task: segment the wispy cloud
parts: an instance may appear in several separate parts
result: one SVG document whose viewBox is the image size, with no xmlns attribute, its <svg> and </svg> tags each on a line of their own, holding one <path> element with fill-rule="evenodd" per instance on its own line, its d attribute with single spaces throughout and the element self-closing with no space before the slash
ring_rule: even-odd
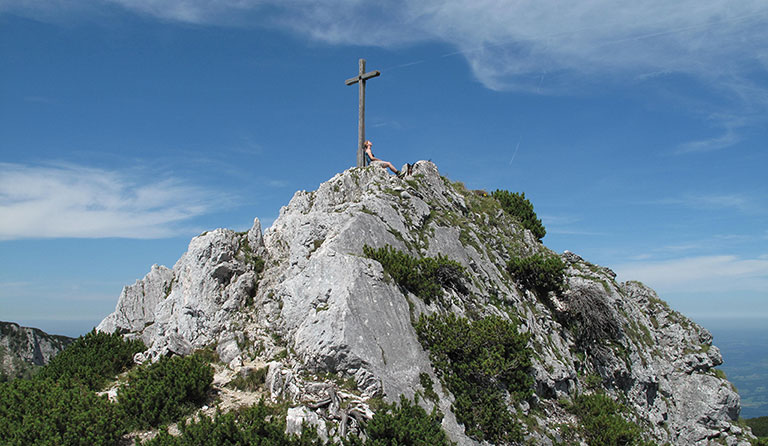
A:
<svg viewBox="0 0 768 446">
<path fill-rule="evenodd" d="M 230 26 L 258 26 L 287 30 L 327 44 L 364 45 L 392 48 L 427 42 L 443 42 L 454 50 L 431 58 L 464 57 L 478 81 L 490 89 L 549 94 L 572 94 L 589 86 L 602 89 L 607 85 L 635 85 L 669 78 L 686 82 L 695 81 L 712 93 L 708 99 L 701 99 L 697 107 L 688 107 L 705 117 L 727 108 L 731 118 L 715 117 L 715 125 L 722 128 L 722 133 L 693 139 L 674 148 L 677 154 L 713 151 L 732 146 L 741 140 L 740 128 L 757 120 L 764 124 L 768 106 L 768 88 L 763 80 L 768 68 L 768 3 L 762 0 L 642 0 L 618 3 L 610 0 L 587 0 L 571 2 L 548 0 L 391 0 L 383 2 L 348 0 L 84 0 L 77 2 L 43 0 L 0 1 L 0 10 L 48 17 L 116 5 L 132 12 L 169 21 Z M 397 62 L 392 69 L 430 62 L 422 58 Z M 749 116 L 743 125 L 737 122 Z"/>
<path fill-rule="evenodd" d="M 735 133 L 733 129 L 728 129 L 723 135 L 707 139 L 692 141 L 681 144 L 675 152 L 675 153 L 679 154 L 699 152 L 707 152 L 721 149 L 729 147 L 741 141 L 741 137 Z"/>
<path fill-rule="evenodd" d="M 683 154 L 714 151 L 730 147 L 740 142 L 743 138 L 739 135 L 738 131 L 749 124 L 749 121 L 756 119 L 753 117 L 741 116 L 724 113 L 713 113 L 707 119 L 723 129 L 721 135 L 711 137 L 687 142 L 680 144 L 673 153 L 676 154 Z M 758 103 L 768 104 L 768 98 L 763 99 L 758 99 Z M 742 98 L 742 103 L 749 103 L 750 99 L 746 98 Z M 733 88 L 739 89 L 738 85 Z M 755 112 L 753 109 L 750 114 Z"/>
<path fill-rule="evenodd" d="M 639 261 L 620 264 L 613 267 L 621 280 L 639 280 L 662 292 L 729 292 L 737 290 L 747 290 L 759 293 L 768 293 L 768 259 L 760 257 L 749 259 L 741 258 L 731 255 L 689 257 L 660 261 Z"/>
<path fill-rule="evenodd" d="M 645 204 L 678 206 L 701 210 L 735 210 L 746 213 L 750 213 L 761 212 L 762 206 L 760 203 L 748 195 L 739 193 L 704 193 L 700 194 L 690 194 L 678 197 L 672 197 L 645 203 Z"/>
<path fill-rule="evenodd" d="M 604 236 L 606 233 L 584 230 L 574 227 L 583 220 L 581 217 L 573 215 L 541 215 L 540 218 L 547 229 L 547 234 L 573 235 L 596 236 Z"/>
<path fill-rule="evenodd" d="M 76 3 L 93 5 L 116 4 L 133 11 L 163 19 L 197 24 L 250 25 L 288 28 L 309 38 L 334 44 L 360 44 L 387 47 L 429 41 L 441 41 L 453 45 L 457 50 L 448 54 L 464 56 L 480 81 L 490 88 L 505 89 L 540 90 L 542 75 L 546 74 L 549 89 L 570 88 L 576 79 L 603 81 L 607 76 L 635 80 L 654 73 L 681 73 L 728 82 L 747 96 L 755 96 L 747 91 L 761 86 L 747 80 L 746 72 L 768 64 L 768 4 L 760 0 L 729 1 L 725 0 L 644 0 L 618 3 L 607 0 L 586 0 L 577 2 L 480 0 L 393 0 L 381 3 L 351 0 L 91 0 Z M 31 12 L 64 8 L 67 2 L 43 0 L 16 2 L 0 0 L 0 9 Z M 402 67 L 424 61 L 403 61 Z"/>
<path fill-rule="evenodd" d="M 105 170 L 73 165 L 40 166 L 0 163 L 0 240 L 31 238 L 79 237 L 84 238 L 118 237 L 137 238 L 161 238 L 188 231 L 182 225 L 191 219 L 211 211 L 216 200 L 213 193 L 173 178 L 143 180 L 134 172 Z"/>
</svg>

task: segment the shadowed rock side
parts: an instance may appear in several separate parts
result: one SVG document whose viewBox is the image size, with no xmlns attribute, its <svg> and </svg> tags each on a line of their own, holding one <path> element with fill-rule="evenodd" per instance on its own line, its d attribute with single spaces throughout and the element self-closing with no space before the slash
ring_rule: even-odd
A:
<svg viewBox="0 0 768 446">
<path fill-rule="evenodd" d="M 141 337 L 149 348 L 145 355 L 152 358 L 171 353 L 186 354 L 200 347 L 215 346 L 222 360 L 236 371 L 257 361 L 268 362 L 267 386 L 274 399 L 287 399 L 304 418 L 319 426 L 340 422 L 331 416 L 341 410 L 329 381 L 353 381 L 355 390 L 345 394 L 358 412 L 343 412 L 341 432 L 355 423 L 351 415 L 370 413 L 369 398 L 380 396 L 389 401 L 423 392 L 419 375 L 426 374 L 438 383 L 439 379 L 411 324 L 421 314 L 452 312 L 473 318 L 494 314 L 515 321 L 520 330 L 531 334 L 535 396 L 514 408 L 527 419 L 526 436 L 535 444 L 550 444 L 562 437 L 557 425 L 577 422 L 561 403 L 597 384 L 612 395 L 624 395 L 634 414 L 630 416 L 659 442 L 684 445 L 705 444 L 716 439 L 731 444 L 749 444 L 737 424 L 740 400 L 730 383 L 713 369 L 723 361 L 708 332 L 667 306 L 652 290 L 637 282 L 617 283 L 613 272 L 567 252 L 559 256 L 567 264 L 565 292 L 538 297 L 515 282 L 505 268 L 510 258 L 551 252 L 500 208 L 494 199 L 471 191 L 440 176 L 434 163 L 419 161 L 411 176 L 401 180 L 377 168 L 354 168 L 334 176 L 313 192 L 298 191 L 263 237 L 259 221 L 245 234 L 219 229 L 196 237 L 173 269 L 155 266 L 145 278 L 124 289 L 115 310 L 97 328 Z M 364 244 L 376 248 L 388 246 L 415 256 L 444 256 L 463 265 L 468 273 L 462 290 L 446 289 L 444 297 L 428 304 L 395 284 L 378 262 L 362 256 Z M 435 386 L 445 429 L 458 444 L 479 444 L 466 435 L 451 410 L 453 398 L 440 384 Z M 433 403 L 422 398 L 421 403 L 430 409 Z"/>
<path fill-rule="evenodd" d="M 45 365 L 68 344 L 74 340 L 69 337 L 57 335 L 50 335 L 36 328 L 24 327 L 12 322 L 0 322 L 0 382 L 18 377 L 27 376 L 33 372 L 34 368 Z"/>
</svg>

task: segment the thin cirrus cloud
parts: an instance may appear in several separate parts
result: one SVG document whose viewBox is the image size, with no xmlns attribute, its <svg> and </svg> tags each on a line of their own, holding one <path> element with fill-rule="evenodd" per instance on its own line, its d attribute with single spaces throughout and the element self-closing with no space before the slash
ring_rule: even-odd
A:
<svg viewBox="0 0 768 446">
<path fill-rule="evenodd" d="M 740 290 L 755 291 L 759 293 L 768 293 L 768 259 L 761 257 L 749 259 L 742 258 L 732 255 L 715 255 L 713 256 L 698 256 L 658 261 L 637 261 L 618 265 L 613 268 L 622 280 L 639 280 L 662 292 L 730 292 Z"/>
<path fill-rule="evenodd" d="M 562 92 L 580 81 L 601 83 L 612 78 L 634 83 L 643 78 L 681 74 L 719 81 L 713 88 L 731 85 L 733 94 L 752 90 L 743 100 L 765 99 L 765 89 L 749 78 L 756 71 L 765 72 L 768 62 L 768 3 L 762 0 L 677 0 L 642 0 L 618 3 L 608 0 L 565 2 L 549 0 L 392 0 L 381 2 L 350 0 L 86 0 L 78 3 L 83 10 L 115 5 L 137 13 L 165 20 L 189 23 L 240 26 L 262 26 L 289 30 L 329 44 L 369 45 L 393 48 L 404 45 L 427 42 L 444 42 L 456 49 L 452 54 L 465 57 L 478 80 L 492 89 Z M 61 10 L 70 2 L 35 0 L 16 2 L 0 0 L 0 9 L 32 14 L 54 8 Z"/>
<path fill-rule="evenodd" d="M 768 88 L 764 79 L 768 72 L 768 3 L 763 0 L 639 0 L 631 2 L 588 0 L 569 2 L 550 0 L 387 0 L 380 2 L 355 0 L 85 0 L 76 3 L 57 0 L 0 1 L 0 13 L 7 11 L 46 18 L 88 13 L 94 10 L 119 8 L 165 21 L 224 26 L 261 27 L 284 30 L 332 45 L 372 45 L 396 50 L 404 46 L 432 42 L 444 43 L 452 50 L 431 56 L 432 61 L 449 56 L 464 58 L 478 81 L 488 89 L 562 95 L 614 86 L 625 87 L 669 80 L 669 85 L 692 84 L 704 88 L 708 94 L 676 99 L 689 102 L 687 109 L 708 119 L 711 114 L 727 110 L 731 118 L 715 117 L 712 125 L 723 130 L 718 135 L 695 138 L 679 144 L 673 152 L 679 155 L 721 150 L 738 144 L 743 140 L 733 119 L 745 119 L 746 125 L 764 124 L 768 115 Z M 424 62 L 405 59 L 386 69 L 396 69 Z"/>
<path fill-rule="evenodd" d="M 668 198 L 648 203 L 655 205 L 660 205 L 683 206 L 693 209 L 709 211 L 735 210 L 743 213 L 752 214 L 765 212 L 761 203 L 746 194 L 732 193 L 713 193 L 711 194 L 693 194 L 675 198 Z"/>
<path fill-rule="evenodd" d="M 453 50 L 431 57 L 434 61 L 447 56 L 463 57 L 480 83 L 489 89 L 563 95 L 608 86 L 624 87 L 651 82 L 691 80 L 709 91 L 709 99 L 690 109 L 703 116 L 727 109 L 732 118 L 716 118 L 715 126 L 724 130 L 719 136 L 696 138 L 678 145 L 674 154 L 692 154 L 725 149 L 743 141 L 732 121 L 733 117 L 763 123 L 768 112 L 768 91 L 764 78 L 768 72 L 768 3 L 762 0 L 642 0 L 618 3 L 610 0 L 587 0 L 572 2 L 548 0 L 392 0 L 381 2 L 348 0 L 90 0 L 96 4 L 117 5 L 131 11 L 165 20 L 189 23 L 237 26 L 258 26 L 286 30 L 313 40 L 336 45 L 368 45 L 396 49 L 409 45 L 431 42 L 445 43 Z M 396 69 L 424 62 L 420 60 L 403 60 L 389 68 Z M 698 97 L 684 100 L 702 102 Z M 29 0 L 24 3 L 37 3 L 42 0 Z"/>
<path fill-rule="evenodd" d="M 183 226 L 191 219 L 212 211 L 213 194 L 175 179 L 169 179 L 140 182 L 135 176 L 122 172 L 71 165 L 45 166 L 0 163 L 0 240 L 71 237 L 84 238 L 122 237 L 127 238 L 156 238 L 167 237 L 190 231 Z"/>
</svg>

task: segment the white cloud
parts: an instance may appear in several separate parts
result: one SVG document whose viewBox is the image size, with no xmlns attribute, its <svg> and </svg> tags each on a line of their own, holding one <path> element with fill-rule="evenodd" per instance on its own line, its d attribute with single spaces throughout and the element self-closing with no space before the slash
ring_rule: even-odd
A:
<svg viewBox="0 0 768 446">
<path fill-rule="evenodd" d="M 251 25 L 287 28 L 313 39 L 333 44 L 370 45 L 387 47 L 430 41 L 449 42 L 467 60 L 480 81 L 490 88 L 536 90 L 541 88 L 542 75 L 546 77 L 545 88 L 552 90 L 571 88 L 577 79 L 603 82 L 606 78 L 621 77 L 631 82 L 648 78 L 648 73 L 680 73 L 729 82 L 746 96 L 753 97 L 757 83 L 747 81 L 746 70 L 764 69 L 768 62 L 768 4 L 762 0 L 677 0 L 641 0 L 630 2 L 595 0 L 568 2 L 549 0 L 394 0 L 379 2 L 351 0 L 92 0 L 76 3 L 93 5 L 117 4 L 127 9 L 163 19 L 198 24 Z M 0 10 L 38 11 L 64 8 L 65 2 L 44 0 L 0 1 Z"/>
<path fill-rule="evenodd" d="M 156 238 L 172 236 L 186 230 L 180 224 L 210 211 L 215 200 L 211 193 L 171 178 L 142 182 L 134 173 L 104 170 L 72 165 L 40 166 L 0 163 L 0 240 L 31 238 L 77 237 L 88 238 L 116 237 L 139 238 Z"/>
<path fill-rule="evenodd" d="M 729 129 L 722 135 L 717 137 L 687 142 L 680 145 L 676 153 L 680 154 L 698 152 L 707 152 L 721 149 L 729 147 L 739 142 L 741 139 L 733 130 Z"/>
<path fill-rule="evenodd" d="M 764 80 L 768 67 L 768 3 L 763 0 L 639 0 L 625 3 L 608 0 L 587 0 L 568 2 L 549 0 L 386 0 L 378 2 L 359 0 L 84 0 L 75 3 L 61 0 L 0 0 L 0 10 L 52 18 L 116 5 L 130 11 L 168 21 L 229 26 L 258 26 L 290 31 L 316 41 L 332 44 L 365 45 L 392 48 L 428 42 L 443 42 L 455 50 L 447 54 L 433 56 L 434 61 L 446 56 L 464 57 L 478 81 L 490 89 L 552 94 L 573 94 L 588 89 L 670 81 L 669 88 L 679 90 L 677 83 L 694 81 L 711 92 L 705 98 L 676 98 L 693 103 L 686 108 L 716 121 L 715 125 L 724 129 L 720 135 L 697 137 L 676 147 L 675 154 L 720 150 L 741 142 L 740 128 L 764 122 L 768 109 L 768 89 Z M 403 60 L 388 70 L 426 62 L 430 60 Z M 730 118 L 710 115 L 726 109 Z M 745 124 L 733 124 L 746 117 Z"/>
<path fill-rule="evenodd" d="M 683 143 L 678 146 L 674 153 L 677 154 L 683 154 L 718 150 L 732 146 L 740 142 L 742 138 L 736 131 L 755 121 L 754 117 L 739 116 L 726 113 L 713 113 L 707 118 L 711 121 L 723 128 L 721 135 Z M 752 103 L 761 104 L 768 104 L 768 96 L 760 98 L 760 93 L 755 87 L 750 94 L 741 91 L 744 87 L 738 83 L 730 84 L 730 90 L 733 95 L 739 98 L 738 101 L 751 107 Z M 747 114 L 755 114 L 756 110 L 746 110 Z M 751 96 L 754 93 L 755 97 Z"/>
<path fill-rule="evenodd" d="M 694 209 L 713 211 L 736 210 L 745 213 L 759 213 L 764 212 L 762 204 L 753 198 L 745 194 L 735 193 L 704 193 L 700 194 L 691 194 L 675 198 L 667 198 L 660 200 L 644 203 L 655 205 L 670 205 L 678 207 L 682 206 Z"/>
<path fill-rule="evenodd" d="M 638 280 L 656 289 L 661 293 L 688 292 L 700 292 L 704 293 L 721 292 L 725 294 L 735 291 L 750 291 L 764 295 L 768 294 L 768 259 L 760 257 L 752 259 L 743 259 L 733 255 L 719 255 L 717 256 L 702 256 L 681 258 L 661 261 L 640 261 L 617 265 L 613 268 L 621 280 Z"/>
</svg>

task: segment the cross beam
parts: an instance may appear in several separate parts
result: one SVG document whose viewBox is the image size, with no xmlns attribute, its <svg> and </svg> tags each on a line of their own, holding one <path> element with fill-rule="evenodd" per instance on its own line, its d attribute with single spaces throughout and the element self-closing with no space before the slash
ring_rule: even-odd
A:
<svg viewBox="0 0 768 446">
<path fill-rule="evenodd" d="M 363 144 L 365 140 L 365 88 L 366 80 L 379 76 L 381 73 L 377 70 L 372 71 L 365 73 L 365 66 L 366 62 L 365 59 L 359 59 L 359 74 L 355 77 L 346 80 L 345 84 L 349 86 L 358 83 L 359 85 L 359 115 L 358 136 L 357 167 L 364 167 L 365 165 Z"/>
</svg>

